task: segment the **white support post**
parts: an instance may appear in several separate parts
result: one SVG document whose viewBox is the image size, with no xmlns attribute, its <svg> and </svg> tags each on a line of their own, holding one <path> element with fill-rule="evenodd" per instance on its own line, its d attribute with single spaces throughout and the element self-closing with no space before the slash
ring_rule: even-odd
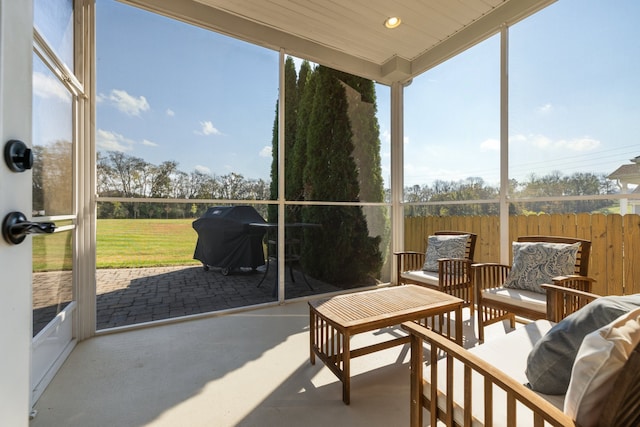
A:
<svg viewBox="0 0 640 427">
<path fill-rule="evenodd" d="M 285 274 L 286 270 L 285 261 L 285 167 L 285 101 L 285 54 L 284 49 L 281 49 L 279 59 L 279 80 L 278 125 L 278 209 L 277 257 L 278 261 L 277 267 L 278 281 L 278 302 L 283 304 L 285 300 Z"/>
<path fill-rule="evenodd" d="M 404 85 L 398 82 L 391 84 L 391 184 L 391 194 L 392 242 L 392 252 L 401 251 L 404 247 L 404 223 L 403 200 L 403 169 L 404 165 L 403 126 L 403 103 Z M 399 279 L 396 276 L 396 260 L 393 256 L 392 263 L 391 282 L 397 284 Z"/>
<path fill-rule="evenodd" d="M 500 71 L 500 200 L 499 204 L 500 250 L 500 262 L 504 264 L 509 264 L 509 247 L 510 243 L 509 234 L 509 133 L 509 104 L 508 53 L 508 26 L 504 25 L 501 30 Z"/>
</svg>

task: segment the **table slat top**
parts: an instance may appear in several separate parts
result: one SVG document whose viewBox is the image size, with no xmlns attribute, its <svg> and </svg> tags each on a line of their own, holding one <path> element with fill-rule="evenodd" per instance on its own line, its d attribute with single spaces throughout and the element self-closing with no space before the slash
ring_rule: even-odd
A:
<svg viewBox="0 0 640 427">
<path fill-rule="evenodd" d="M 342 295 L 324 299 L 310 301 L 309 305 L 319 314 L 345 327 L 366 323 L 381 319 L 404 316 L 413 313 L 433 311 L 446 307 L 454 307 L 463 303 L 463 300 L 448 294 L 416 285 L 403 285 Z"/>
</svg>

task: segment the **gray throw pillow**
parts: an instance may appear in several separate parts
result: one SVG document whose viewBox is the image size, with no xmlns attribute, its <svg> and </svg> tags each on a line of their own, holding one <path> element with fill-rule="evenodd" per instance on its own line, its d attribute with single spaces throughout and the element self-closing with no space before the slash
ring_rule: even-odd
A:
<svg viewBox="0 0 640 427">
<path fill-rule="evenodd" d="M 581 243 L 570 244 L 539 242 L 514 242 L 512 247 L 513 251 L 513 262 L 507 278 L 503 286 L 507 288 L 520 289 L 540 293 L 545 293 L 540 284 L 551 283 L 553 277 L 574 274 L 577 254 Z"/>
<path fill-rule="evenodd" d="M 467 241 L 470 236 L 468 233 L 463 235 L 434 235 L 428 237 L 427 246 L 427 250 L 425 256 L 425 262 L 423 266 L 423 270 L 437 272 L 438 270 L 438 259 L 443 258 L 465 258 Z"/>
<path fill-rule="evenodd" d="M 625 296 L 609 296 L 598 298 L 581 309 L 568 316 L 549 330 L 547 334 L 535 344 L 527 359 L 526 375 L 531 389 L 541 393 L 553 395 L 564 395 L 567 391 L 573 365 L 584 336 L 612 322 L 622 315 L 640 306 L 640 294 Z"/>
</svg>

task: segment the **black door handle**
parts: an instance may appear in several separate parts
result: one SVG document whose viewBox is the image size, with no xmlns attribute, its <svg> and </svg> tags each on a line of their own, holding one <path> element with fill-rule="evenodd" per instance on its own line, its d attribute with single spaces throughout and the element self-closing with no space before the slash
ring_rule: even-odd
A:
<svg viewBox="0 0 640 427">
<path fill-rule="evenodd" d="M 27 234 L 36 234 L 53 233 L 56 227 L 54 223 L 50 222 L 35 222 L 27 221 L 26 216 L 20 212 L 10 212 L 4 219 L 2 227 L 2 233 L 4 238 L 8 243 L 15 244 L 19 244 L 25 239 Z"/>
</svg>

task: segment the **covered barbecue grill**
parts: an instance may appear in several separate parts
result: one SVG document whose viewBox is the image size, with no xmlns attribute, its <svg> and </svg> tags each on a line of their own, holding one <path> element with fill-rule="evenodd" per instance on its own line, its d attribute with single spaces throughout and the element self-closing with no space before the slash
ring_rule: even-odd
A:
<svg viewBox="0 0 640 427">
<path fill-rule="evenodd" d="M 251 226 L 250 223 L 266 223 L 261 215 L 251 206 L 220 206 L 209 208 L 203 216 L 194 221 L 192 225 L 198 236 L 197 242 L 193 258 L 202 262 L 206 271 L 211 267 L 221 268 L 223 274 L 227 274 L 231 271 L 245 267 L 254 269 L 265 264 L 262 240 L 265 233 L 265 228 Z"/>
</svg>

